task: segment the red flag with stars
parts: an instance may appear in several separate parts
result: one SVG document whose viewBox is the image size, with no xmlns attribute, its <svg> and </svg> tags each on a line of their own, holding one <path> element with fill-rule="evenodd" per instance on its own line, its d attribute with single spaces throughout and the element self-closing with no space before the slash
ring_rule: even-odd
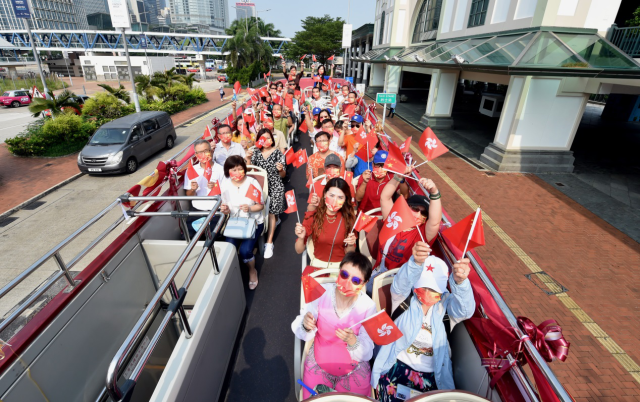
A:
<svg viewBox="0 0 640 402">
<path fill-rule="evenodd" d="M 296 153 L 294 152 L 292 147 L 290 147 L 285 153 L 286 163 L 288 164 L 292 164 L 296 158 Z"/>
<path fill-rule="evenodd" d="M 262 192 L 252 184 L 249 187 L 245 196 L 246 197 L 250 199 L 259 204 L 263 203 L 262 202 Z"/>
<path fill-rule="evenodd" d="M 448 150 L 436 136 L 429 126 L 424 130 L 420 140 L 419 145 L 425 156 L 428 161 L 430 161 L 447 152 Z"/>
<path fill-rule="evenodd" d="M 209 141 L 213 140 L 214 138 L 214 137 L 211 132 L 208 125 L 205 128 L 204 133 L 202 137 L 202 139 Z"/>
<path fill-rule="evenodd" d="M 305 54 L 299 59 L 301 60 L 305 59 L 307 56 L 307 54 Z"/>
<path fill-rule="evenodd" d="M 285 198 L 287 205 L 287 209 L 283 212 L 288 213 L 298 212 L 297 205 L 294 190 L 290 190 L 285 193 Z"/>
<path fill-rule="evenodd" d="M 356 231 L 364 231 L 368 233 L 376 224 L 377 222 L 377 217 L 368 215 L 366 214 L 361 214 L 360 219 L 359 217 L 354 227 L 355 232 Z"/>
<path fill-rule="evenodd" d="M 402 153 L 396 144 L 390 143 L 388 147 L 388 156 L 385 162 L 384 167 L 386 170 L 401 174 L 404 174 L 406 163 L 402 154 Z"/>
<path fill-rule="evenodd" d="M 241 89 L 241 85 L 239 81 L 236 81 L 234 84 L 234 94 L 238 95 L 240 93 Z"/>
<path fill-rule="evenodd" d="M 465 250 L 470 250 L 474 248 L 485 244 L 484 232 L 480 207 L 477 211 L 469 215 L 452 226 L 442 232 L 443 237 L 450 242 L 461 251 Z"/>
<path fill-rule="evenodd" d="M 193 165 L 193 160 L 191 159 L 189 163 L 189 165 L 187 169 L 186 175 L 189 180 L 194 180 L 199 176 Z"/>
<path fill-rule="evenodd" d="M 326 291 L 324 287 L 317 281 L 313 277 L 306 275 L 301 277 L 303 289 L 306 304 L 314 301 L 321 297 Z"/>
<path fill-rule="evenodd" d="M 212 196 L 221 195 L 221 191 L 220 186 L 218 181 L 216 180 L 217 181 L 213 182 L 213 186 L 210 190 L 208 194 L 208 196 Z"/>
<path fill-rule="evenodd" d="M 345 104 L 343 108 L 343 114 L 347 114 L 350 118 L 351 117 L 356 114 L 356 105 L 354 104 Z"/>
</svg>

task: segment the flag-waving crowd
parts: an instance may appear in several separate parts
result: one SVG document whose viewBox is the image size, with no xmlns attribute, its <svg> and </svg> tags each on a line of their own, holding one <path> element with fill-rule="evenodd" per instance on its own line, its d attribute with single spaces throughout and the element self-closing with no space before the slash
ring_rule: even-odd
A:
<svg viewBox="0 0 640 402">
<path fill-rule="evenodd" d="M 249 91 L 251 107 L 232 105 L 232 121 L 216 122 L 194 145 L 195 159 L 188 166 L 184 185 L 188 195 L 219 195 L 222 199 L 221 211 L 229 216 L 224 239 L 236 245 L 241 259 L 249 268 L 249 289 L 255 289 L 259 285 L 253 252 L 258 238 L 267 228 L 264 258 L 272 258 L 274 232 L 282 213 L 295 214 L 295 250 L 299 255 L 306 251 L 311 259 L 300 280 L 306 304 L 290 327 L 299 340 L 314 341 L 305 360 L 302 381 L 306 399 L 319 389 L 370 395 L 373 388 L 379 401 L 400 401 L 413 392 L 454 388 L 447 334 L 443 322 L 446 313 L 453 323 L 469 318 L 476 307 L 469 281 L 470 265 L 463 252 L 484 244 L 480 210 L 442 233 L 445 239 L 462 257 L 450 270 L 443 260 L 431 254 L 442 220 L 441 196 L 434 181 L 414 175 L 411 136 L 397 145 L 384 131 L 375 114 L 375 105 L 368 106 L 347 82 L 341 86 L 333 81 L 333 66 L 316 65 L 308 88 L 301 89 L 305 57 L 316 61 L 315 55 L 304 55 L 299 66 L 282 63 L 285 81 L 269 81 L 266 88 Z M 394 274 L 390 289 L 391 309 L 378 311 L 371 297 L 374 279 L 381 274 Z M 295 190 L 286 191 L 283 181 L 292 170 L 304 168 L 309 193 L 305 211 Z M 420 137 L 418 147 L 428 162 L 448 151 L 428 127 Z M 314 152 L 294 145 L 305 132 L 310 136 Z M 240 228 L 239 220 L 252 222 L 249 232 Z M 188 222 L 190 233 L 198 224 L 196 220 Z M 427 195 L 415 194 L 420 186 Z M 255 174 L 249 165 L 260 168 Z M 271 80 L 271 71 L 263 77 Z M 236 96 L 242 91 L 234 86 Z"/>
</svg>

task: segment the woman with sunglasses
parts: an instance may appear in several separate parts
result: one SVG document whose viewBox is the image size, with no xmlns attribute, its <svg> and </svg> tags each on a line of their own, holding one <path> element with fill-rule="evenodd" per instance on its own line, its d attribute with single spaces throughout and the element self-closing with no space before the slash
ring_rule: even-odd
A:
<svg viewBox="0 0 640 402">
<path fill-rule="evenodd" d="M 371 274 L 371 262 L 360 253 L 348 252 L 340 262 L 340 271 L 336 282 L 322 285 L 326 290 L 322 296 L 314 301 L 305 305 L 300 314 L 293 322 L 291 327 L 297 338 L 306 341 L 314 341 L 304 363 L 303 382 L 311 388 L 321 384 L 340 392 L 350 392 L 366 396 L 370 395 L 371 371 L 369 361 L 373 354 L 374 344 L 364 328 L 358 323 L 376 313 L 375 303 L 366 295 L 363 289 Z M 303 398 L 311 396 L 305 388 Z"/>
<path fill-rule="evenodd" d="M 422 393 L 439 389 L 455 389 L 447 333 L 443 320 L 445 313 L 449 314 L 451 329 L 458 323 L 471 317 L 475 310 L 475 302 L 471 285 L 468 277 L 470 272 L 469 259 L 465 258 L 454 264 L 451 275 L 445 262 L 439 258 L 430 255 L 430 248 L 426 243 L 419 241 L 412 248 L 412 257 L 400 269 L 394 277 L 391 287 L 392 311 L 392 318 L 403 336 L 392 344 L 382 346 L 373 365 L 371 385 L 376 389 L 379 402 L 401 402 L 398 393 L 407 394 L 414 390 Z"/>
<path fill-rule="evenodd" d="M 296 224 L 295 231 L 296 236 L 295 249 L 298 254 L 302 254 L 306 248 L 308 239 L 310 238 L 314 256 L 310 265 L 319 268 L 336 267 L 348 251 L 355 251 L 356 234 L 351 232 L 356 218 L 353 204 L 345 201 L 352 199 L 350 187 L 343 178 L 333 178 L 328 181 L 320 198 L 317 194 L 312 194 L 303 222 Z"/>
<path fill-rule="evenodd" d="M 374 267 L 373 278 L 388 270 L 398 268 L 408 261 L 411 256 L 412 246 L 423 238 L 432 245 L 440 228 L 442 213 L 441 196 L 434 182 L 430 179 L 420 178 L 420 184 L 429 192 L 429 197 L 416 194 L 408 198 L 407 201 L 416 222 L 416 226 L 397 234 L 389 239 L 384 245 L 380 245 Z M 385 185 L 380 196 L 380 204 L 383 221 L 387 218 L 394 204 L 394 196 L 398 191 L 400 184 L 405 181 L 401 175 L 394 175 L 392 179 Z M 412 171 L 412 166 L 407 166 L 405 174 L 410 175 Z M 371 291 L 371 286 L 367 289 Z"/>
</svg>

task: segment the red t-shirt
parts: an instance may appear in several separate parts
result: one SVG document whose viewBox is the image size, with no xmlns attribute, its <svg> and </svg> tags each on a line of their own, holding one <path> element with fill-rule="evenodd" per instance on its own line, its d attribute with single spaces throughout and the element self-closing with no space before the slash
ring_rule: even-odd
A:
<svg viewBox="0 0 640 402">
<path fill-rule="evenodd" d="M 339 211 L 335 216 L 336 220 L 330 223 L 325 215 L 321 233 L 317 242 L 314 242 L 314 254 L 317 259 L 328 262 L 341 262 L 346 253 L 345 251 L 346 247 L 344 241 L 348 234 L 346 230 L 346 221 L 342 219 L 342 215 Z M 308 238 L 311 236 L 314 222 L 314 216 L 315 212 L 306 212 L 302 223 L 306 230 L 305 245 Z M 331 251 L 333 244 L 333 253 Z M 330 254 L 331 257 L 329 261 Z"/>
<path fill-rule="evenodd" d="M 391 242 L 385 255 L 384 256 L 385 245 L 380 245 L 376 261 L 374 267 L 379 267 L 383 256 L 385 257 L 385 268 L 389 270 L 401 267 L 405 263 L 409 260 L 412 254 L 413 247 L 415 243 L 422 240 L 422 239 L 417 229 L 413 228 L 412 230 L 404 231 L 399 233 L 387 241 Z M 426 240 L 426 224 L 421 224 L 420 229 Z M 433 246 L 434 242 L 437 237 L 435 237 L 428 242 L 429 246 Z"/>
<path fill-rule="evenodd" d="M 359 206 L 358 210 L 361 211 L 366 212 L 373 209 L 381 207 L 380 200 L 380 196 L 382 191 L 385 186 L 390 180 L 388 173 L 382 182 L 379 182 L 373 177 L 370 179 L 366 186 L 365 194 Z M 357 188 L 360 188 L 364 181 L 361 174 L 357 184 Z"/>
</svg>

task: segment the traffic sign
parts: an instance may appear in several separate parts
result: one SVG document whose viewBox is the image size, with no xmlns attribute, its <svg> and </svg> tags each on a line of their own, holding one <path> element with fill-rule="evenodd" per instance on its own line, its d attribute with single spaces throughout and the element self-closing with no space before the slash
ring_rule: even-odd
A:
<svg viewBox="0 0 640 402">
<path fill-rule="evenodd" d="M 12 0 L 12 4 L 16 18 L 31 18 L 29 7 L 27 0 Z"/>
<path fill-rule="evenodd" d="M 377 93 L 376 98 L 376 103 L 380 104 L 395 103 L 396 103 L 396 94 L 394 93 Z"/>
<path fill-rule="evenodd" d="M 139 40 L 140 48 L 145 49 L 147 48 L 147 39 L 145 35 L 141 35 Z"/>
</svg>

